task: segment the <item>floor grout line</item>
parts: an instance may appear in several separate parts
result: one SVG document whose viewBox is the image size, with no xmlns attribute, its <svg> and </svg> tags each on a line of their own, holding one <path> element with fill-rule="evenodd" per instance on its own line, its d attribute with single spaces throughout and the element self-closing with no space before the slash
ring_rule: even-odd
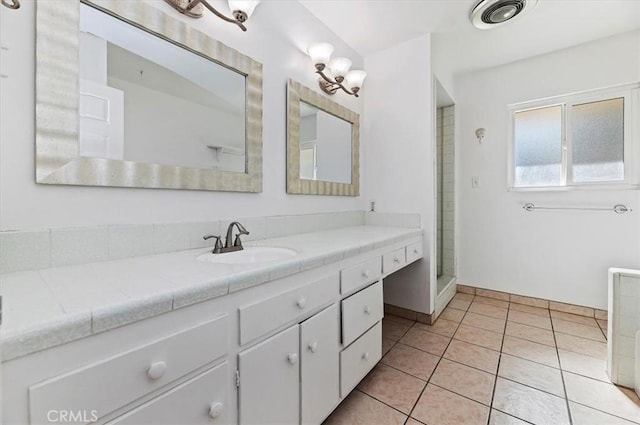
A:
<svg viewBox="0 0 640 425">
<path fill-rule="evenodd" d="M 592 406 L 587 405 L 573 400 L 568 400 L 572 403 L 574 403 L 580 405 L 607 415 L 632 423 L 639 423 L 620 416 L 597 408 Z"/>
<path fill-rule="evenodd" d="M 361 390 L 356 387 L 353 391 L 357 391 L 363 394 L 368 397 L 369 397 L 386 406 L 400 413 L 405 416 L 409 417 L 408 414 L 391 405 L 384 401 L 379 399 L 372 395 Z"/>
<path fill-rule="evenodd" d="M 491 407 L 491 411 L 495 410 L 509 416 L 514 418 L 518 420 L 528 424 L 535 425 L 534 423 L 523 419 L 518 417 L 514 415 L 503 411 L 495 408 Z"/>
<path fill-rule="evenodd" d="M 409 418 L 411 418 L 414 411 L 418 403 L 422 397 L 432 378 L 435 372 L 443 359 L 446 352 L 450 345 L 453 340 L 453 336 L 452 336 L 444 349 L 432 371 L 427 382 L 425 386 L 420 393 L 415 402 L 409 414 Z M 463 320 L 466 315 L 468 310 L 466 310 L 463 315 L 454 332 L 453 335 L 457 332 Z M 473 299 L 470 301 L 473 302 Z M 434 385 L 436 384 L 431 384 Z"/>
<path fill-rule="evenodd" d="M 438 358 L 426 381 L 422 378 L 391 365 L 383 363 L 381 358 L 380 363 L 390 368 L 423 382 L 424 386 L 407 414 L 392 406 L 361 390 L 360 392 L 406 416 L 405 424 L 412 419 L 418 422 L 422 423 L 411 416 L 414 412 L 418 403 L 423 396 L 428 386 L 432 385 L 456 395 L 479 404 L 489 409 L 487 424 L 491 421 L 492 414 L 494 410 L 528 423 L 532 423 L 509 413 L 505 412 L 493 407 L 495 399 L 498 378 L 510 381 L 531 389 L 559 398 L 564 398 L 566 406 L 569 423 L 573 425 L 570 402 L 574 403 L 607 415 L 625 420 L 627 419 L 592 406 L 570 400 L 568 396 L 564 373 L 571 373 L 601 383 L 612 385 L 611 383 L 579 373 L 564 370 L 561 364 L 559 350 L 566 351 L 599 360 L 603 359 L 572 349 L 558 347 L 557 334 L 567 335 L 594 343 L 606 343 L 606 332 L 596 320 L 597 327 L 605 337 L 605 342 L 555 330 L 553 317 L 551 315 L 551 310 L 546 309 L 550 316 L 535 315 L 539 317 L 547 317 L 551 325 L 551 329 L 525 323 L 509 320 L 511 311 L 533 315 L 534 313 L 523 312 L 512 308 L 510 301 L 506 308 L 506 318 L 502 319 L 470 310 L 474 303 L 504 309 L 504 307 L 476 301 L 477 296 L 473 295 L 471 300 L 462 300 L 470 303 L 466 310 L 458 308 L 445 306 L 451 309 L 463 312 L 459 322 L 445 318 L 441 319 L 456 324 L 455 329 L 451 336 L 433 331 L 415 324 L 430 326 L 416 320 L 402 319 L 413 322 L 397 340 L 392 340 L 393 344 L 382 357 L 401 344 Z M 487 405 L 455 391 L 431 382 L 443 359 L 486 373 L 491 373 L 473 366 L 444 357 L 454 339 L 461 342 L 499 353 L 497 367 L 494 375 L 494 380 L 490 403 Z M 507 355 L 554 369 L 559 371 L 561 376 L 563 397 L 545 390 L 537 388 L 510 378 L 500 376 L 499 372 L 503 355 Z M 497 320 L 504 320 L 504 324 L 499 351 L 495 349 L 459 339 L 455 337 L 469 313 L 479 315 Z M 506 336 L 547 347 L 554 348 L 558 367 L 508 353 L 503 352 Z M 412 346 L 401 341 L 414 326 L 418 330 L 440 336 L 449 340 L 440 355 Z M 511 335 L 507 335 L 506 330 L 509 322 L 532 327 L 551 332 L 553 336 L 554 346 L 545 344 L 523 337 Z M 498 334 L 495 330 L 484 329 L 469 323 L 463 324 L 467 326 Z M 406 322 L 402 323 L 398 320 L 397 324 L 408 326 Z M 580 325 L 588 326 L 578 322 L 574 322 Z"/>
<path fill-rule="evenodd" d="M 552 321 L 552 328 L 554 340 L 556 344 L 556 354 L 558 362 L 560 369 L 560 373 L 564 395 L 567 412 L 568 418 L 571 425 L 573 424 L 573 419 L 570 408 L 569 399 L 567 392 L 562 365 L 557 345 L 556 334 L 553 330 L 553 319 Z"/>
<path fill-rule="evenodd" d="M 502 350 L 504 345 L 504 341 L 506 334 L 506 329 L 508 321 L 509 314 L 510 308 L 510 302 L 507 309 L 507 319 L 505 320 L 504 331 L 502 338 L 499 354 L 498 360 L 498 364 L 496 370 L 494 383 L 490 403 L 490 407 L 489 416 L 487 419 L 487 424 L 489 424 L 491 419 L 491 409 L 493 409 L 493 405 L 495 397 L 495 393 L 497 385 L 499 372 L 500 368 L 500 364 L 502 359 Z"/>
</svg>

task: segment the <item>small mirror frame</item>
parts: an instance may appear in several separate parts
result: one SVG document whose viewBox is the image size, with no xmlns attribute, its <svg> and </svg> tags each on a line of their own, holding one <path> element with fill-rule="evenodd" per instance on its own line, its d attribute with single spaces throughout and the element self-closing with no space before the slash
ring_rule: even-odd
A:
<svg viewBox="0 0 640 425">
<path fill-rule="evenodd" d="M 78 185 L 253 192 L 262 192 L 262 64 L 192 28 L 185 23 L 142 1 L 97 0 L 84 2 L 129 23 L 143 28 L 168 41 L 182 46 L 246 76 L 246 172 L 236 172 L 79 156 L 79 65 L 78 61 L 80 0 L 55 1 L 37 0 L 36 20 L 36 182 L 42 184 Z"/>
<path fill-rule="evenodd" d="M 287 88 L 287 193 L 292 194 L 348 196 L 359 196 L 359 178 L 360 171 L 359 156 L 359 118 L 358 114 L 301 84 L 290 79 Z M 352 145 L 352 180 L 350 184 L 334 182 L 300 179 L 300 144 L 299 140 L 300 126 L 300 105 L 301 101 L 309 104 L 332 115 L 351 123 L 352 127 L 351 137 Z"/>
</svg>

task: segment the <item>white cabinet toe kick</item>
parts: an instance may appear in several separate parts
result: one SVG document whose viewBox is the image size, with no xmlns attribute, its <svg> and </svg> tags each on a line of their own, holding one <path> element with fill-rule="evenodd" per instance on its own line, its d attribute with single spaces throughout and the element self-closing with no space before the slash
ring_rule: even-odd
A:
<svg viewBox="0 0 640 425">
<path fill-rule="evenodd" d="M 382 357 L 383 277 L 422 257 L 422 239 L 415 236 L 332 263 L 233 293 L 10 360 L 3 364 L 3 396 L 2 423 L 6 425 L 34 425 L 60 423 L 83 424 L 91 423 L 120 425 L 221 424 L 256 425 L 321 424 Z"/>
</svg>

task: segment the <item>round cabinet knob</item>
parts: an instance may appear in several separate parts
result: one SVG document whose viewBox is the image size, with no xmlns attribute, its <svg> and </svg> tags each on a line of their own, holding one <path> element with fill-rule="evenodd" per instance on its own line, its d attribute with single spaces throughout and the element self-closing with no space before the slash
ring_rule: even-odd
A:
<svg viewBox="0 0 640 425">
<path fill-rule="evenodd" d="M 419 252 L 417 248 L 414 248 L 413 252 L 415 253 L 413 254 L 419 254 Z"/>
<path fill-rule="evenodd" d="M 307 302 L 305 298 L 300 298 L 296 303 L 299 308 L 302 309 L 306 306 L 306 302 Z"/>
<path fill-rule="evenodd" d="M 217 418 L 223 411 L 224 407 L 223 403 L 219 402 L 214 402 L 210 404 L 209 409 L 209 416 L 212 418 Z"/>
<path fill-rule="evenodd" d="M 167 364 L 163 361 L 159 361 L 151 364 L 147 372 L 148 377 L 154 380 L 156 380 L 162 377 L 165 373 L 167 368 Z"/>
<path fill-rule="evenodd" d="M 295 365 L 297 363 L 298 359 L 298 355 L 296 353 L 292 353 L 287 356 L 287 360 L 291 365 Z"/>
<path fill-rule="evenodd" d="M 395 263 L 399 263 L 400 261 L 398 257 L 394 257 L 393 260 Z"/>
<path fill-rule="evenodd" d="M 370 274 L 368 270 L 366 270 L 362 272 L 362 277 L 366 279 L 369 278 Z"/>
<path fill-rule="evenodd" d="M 366 352 L 362 354 L 362 359 L 366 361 L 369 359 L 369 354 L 370 353 Z"/>
<path fill-rule="evenodd" d="M 370 306 L 366 305 L 368 306 L 364 306 L 364 310 L 363 308 L 365 314 L 369 315 L 371 314 L 371 310 Z"/>
<path fill-rule="evenodd" d="M 313 342 L 308 345 L 309 352 L 310 350 L 313 354 L 314 353 L 317 351 L 317 347 L 318 345 L 316 341 Z"/>
</svg>

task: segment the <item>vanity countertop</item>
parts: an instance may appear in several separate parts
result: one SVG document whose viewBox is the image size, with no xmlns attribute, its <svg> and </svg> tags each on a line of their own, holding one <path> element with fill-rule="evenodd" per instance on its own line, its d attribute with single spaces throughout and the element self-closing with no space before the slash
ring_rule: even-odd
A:
<svg viewBox="0 0 640 425">
<path fill-rule="evenodd" d="M 295 249 L 299 254 L 289 259 L 270 263 L 233 265 L 199 262 L 196 257 L 210 250 L 196 249 L 95 263 L 5 274 L 0 276 L 3 309 L 0 341 L 2 345 L 2 360 L 5 361 L 194 304 L 338 261 L 398 242 L 422 236 L 422 229 L 369 226 L 357 226 L 248 242 L 244 246 L 273 246 Z"/>
</svg>

